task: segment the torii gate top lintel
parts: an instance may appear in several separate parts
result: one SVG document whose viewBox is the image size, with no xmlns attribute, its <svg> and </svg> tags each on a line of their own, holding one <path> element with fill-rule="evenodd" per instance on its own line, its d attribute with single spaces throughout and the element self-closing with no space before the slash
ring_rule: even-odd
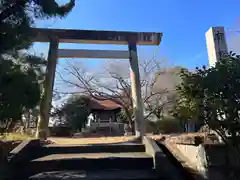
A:
<svg viewBox="0 0 240 180">
<path fill-rule="evenodd" d="M 77 43 L 98 44 L 120 44 L 124 45 L 129 43 L 129 41 L 134 41 L 136 44 L 141 45 L 159 45 L 162 38 L 162 33 L 152 32 L 135 32 L 113 31 L 104 31 L 88 30 L 84 30 L 62 29 L 57 29 L 37 28 L 31 28 L 32 33 L 35 42 L 49 42 L 51 37 L 54 36 L 58 38 L 59 42 L 68 43 Z"/>
</svg>

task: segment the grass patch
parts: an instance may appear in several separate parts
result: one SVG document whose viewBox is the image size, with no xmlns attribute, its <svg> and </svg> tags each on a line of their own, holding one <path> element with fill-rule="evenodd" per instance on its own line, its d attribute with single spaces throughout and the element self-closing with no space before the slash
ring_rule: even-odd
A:
<svg viewBox="0 0 240 180">
<path fill-rule="evenodd" d="M 32 136 L 26 135 L 28 134 L 13 133 L 7 133 L 5 134 L 1 136 L 0 135 L 0 140 L 11 141 L 25 140 L 34 139 L 34 137 Z"/>
</svg>

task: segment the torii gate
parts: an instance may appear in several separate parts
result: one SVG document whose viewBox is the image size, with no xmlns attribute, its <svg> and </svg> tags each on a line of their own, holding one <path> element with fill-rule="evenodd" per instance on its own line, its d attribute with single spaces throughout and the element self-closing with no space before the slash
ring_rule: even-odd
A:
<svg viewBox="0 0 240 180">
<path fill-rule="evenodd" d="M 162 33 L 146 32 L 131 32 L 109 31 L 80 30 L 56 29 L 52 29 L 32 28 L 33 42 L 50 42 L 49 50 L 48 55 L 48 63 L 46 71 L 45 88 L 41 104 L 40 105 L 40 111 L 41 115 L 44 119 L 39 122 L 38 125 L 40 131 L 38 132 L 43 134 L 42 136 L 46 138 L 47 136 L 47 132 L 44 132 L 48 129 L 49 117 L 52 100 L 52 94 L 56 69 L 57 59 L 62 57 L 67 58 L 98 58 L 121 59 L 129 59 L 130 63 L 130 73 L 132 94 L 133 102 L 133 106 L 135 117 L 135 126 L 136 136 L 142 138 L 145 133 L 145 124 L 143 116 L 143 107 L 141 97 L 141 93 L 140 78 L 138 62 L 137 49 L 137 45 L 159 45 L 162 38 Z M 60 42 L 67 43 L 75 43 L 98 44 L 103 44 L 128 45 L 128 51 L 106 50 L 85 50 L 63 49 L 57 49 Z"/>
</svg>

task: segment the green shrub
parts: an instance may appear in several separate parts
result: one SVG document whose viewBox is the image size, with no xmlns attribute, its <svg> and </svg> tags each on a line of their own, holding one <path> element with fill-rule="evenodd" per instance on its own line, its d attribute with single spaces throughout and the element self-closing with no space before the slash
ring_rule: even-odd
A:
<svg viewBox="0 0 240 180">
<path fill-rule="evenodd" d="M 177 119 L 170 117 L 165 117 L 161 120 L 159 120 L 156 122 L 156 126 L 158 130 L 158 132 L 165 133 L 174 133 L 183 132 L 183 129 L 181 125 Z"/>
</svg>

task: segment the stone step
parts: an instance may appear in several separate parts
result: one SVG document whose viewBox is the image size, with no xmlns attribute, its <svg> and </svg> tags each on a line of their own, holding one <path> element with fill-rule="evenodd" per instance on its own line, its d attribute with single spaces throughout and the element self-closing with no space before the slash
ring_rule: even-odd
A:
<svg viewBox="0 0 240 180">
<path fill-rule="evenodd" d="M 67 153 L 71 154 L 76 153 L 111 153 L 130 152 L 145 152 L 145 147 L 143 144 L 131 143 L 120 143 L 118 144 L 102 144 L 82 145 L 65 145 L 53 144 L 45 146 L 42 147 L 40 151 L 41 153 L 41 155 L 56 154 L 62 154 Z"/>
<path fill-rule="evenodd" d="M 97 170 L 120 169 L 129 169 L 127 170 L 134 169 L 146 169 L 151 170 L 153 167 L 153 158 L 145 153 L 137 152 L 133 153 L 94 153 L 72 154 L 55 154 L 49 155 L 35 159 L 28 163 L 24 165 L 24 170 L 18 173 L 25 175 L 23 176 L 35 174 L 43 172 L 56 171 L 68 170 L 72 171 L 77 170 Z M 17 170 L 19 169 L 20 164 L 14 168 Z"/>
<path fill-rule="evenodd" d="M 34 175 L 29 178 L 29 180 L 40 180 L 38 179 L 45 180 L 163 180 L 168 178 L 159 177 L 154 171 L 150 170 L 106 170 L 104 171 L 64 171 L 50 172 L 46 172 Z"/>
</svg>

